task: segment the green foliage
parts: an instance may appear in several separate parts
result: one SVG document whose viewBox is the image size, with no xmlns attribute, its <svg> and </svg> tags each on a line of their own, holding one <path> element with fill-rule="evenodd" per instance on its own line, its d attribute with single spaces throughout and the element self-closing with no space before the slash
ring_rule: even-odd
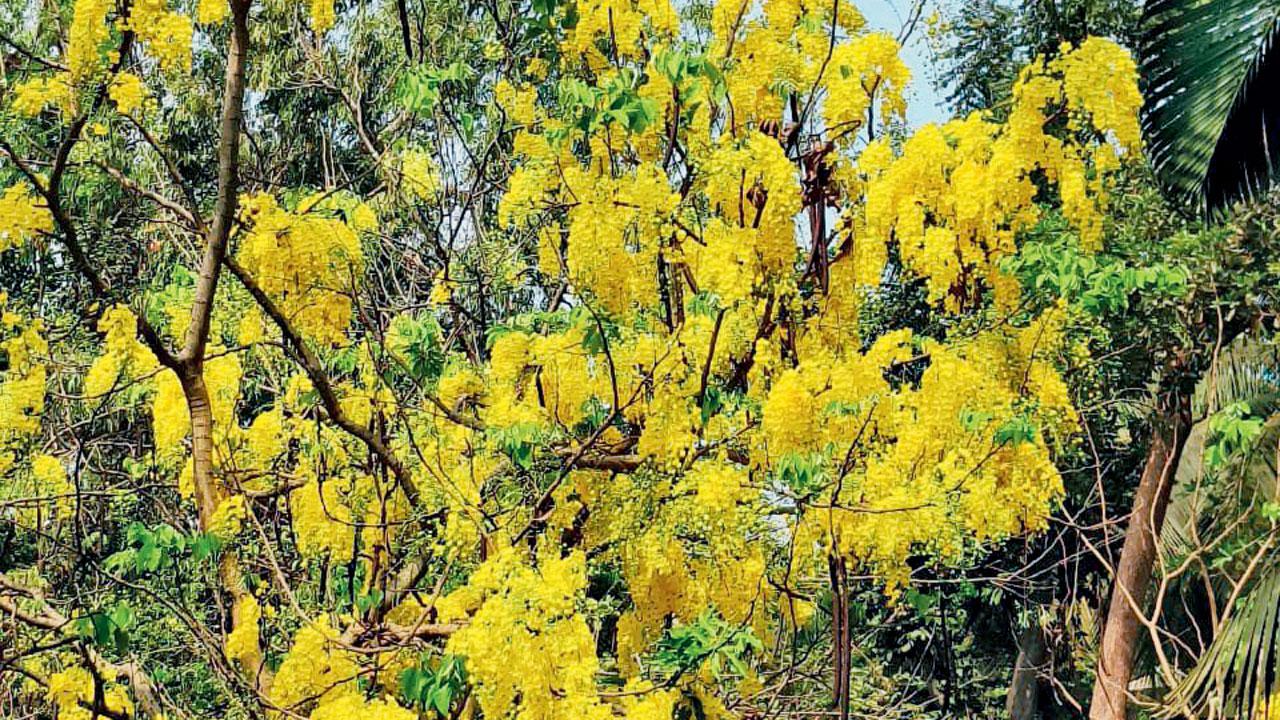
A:
<svg viewBox="0 0 1280 720">
<path fill-rule="evenodd" d="M 444 369 L 446 357 L 441 326 L 432 314 L 423 314 L 418 316 L 401 315 L 396 318 L 391 328 L 392 340 L 390 350 L 401 358 L 409 375 L 417 381 L 434 382 Z"/>
<path fill-rule="evenodd" d="M 712 611 L 708 611 L 690 623 L 672 627 L 659 641 L 652 659 L 653 667 L 666 675 L 679 675 L 698 671 L 705 666 L 715 678 L 723 678 L 728 671 L 741 678 L 750 671 L 746 661 L 750 653 L 762 651 L 763 645 L 749 629 L 728 623 Z"/>
<path fill-rule="evenodd" d="M 1264 422 L 1263 418 L 1253 416 L 1248 403 L 1242 401 L 1232 403 L 1213 415 L 1209 420 L 1210 440 L 1206 446 L 1205 457 L 1205 465 L 1208 470 L 1215 470 L 1224 467 L 1230 458 L 1247 450 L 1262 433 Z"/>
<path fill-rule="evenodd" d="M 1174 300 L 1185 296 L 1188 292 L 1189 272 L 1179 265 L 1162 262 L 1136 263 L 1110 255 L 1085 253 L 1068 241 L 1060 239 L 1026 242 L 1017 254 L 1006 259 L 1003 268 L 1018 277 L 1026 288 L 1075 304 L 1094 316 L 1120 315 L 1139 302 L 1149 303 L 1159 298 Z"/>
<path fill-rule="evenodd" d="M 170 525 L 162 524 L 149 528 L 140 522 L 132 522 L 125 531 L 128 547 L 114 553 L 106 559 L 105 566 L 108 570 L 136 576 L 142 576 L 175 568 L 185 556 L 199 562 L 213 556 L 221 546 L 215 535 L 205 533 L 189 536 L 184 535 Z"/>
<path fill-rule="evenodd" d="M 1149 145 L 1149 152 L 1163 184 L 1178 201 L 1216 211 L 1235 199 L 1259 195 L 1275 178 L 1279 168 L 1270 151 L 1280 139 L 1280 98 L 1274 91 L 1280 68 L 1272 52 L 1280 31 L 1280 5 L 1270 0 L 1225 0 L 1209 3 L 1193 0 L 1153 0 L 1146 5 L 1144 22 L 1147 34 L 1141 50 L 1141 69 L 1148 86 L 1144 125 Z"/>
<path fill-rule="evenodd" d="M 658 106 L 652 98 L 642 97 L 638 91 L 642 84 L 642 76 L 632 69 L 624 68 L 611 78 L 603 88 L 569 76 L 561 80 L 557 88 L 560 109 L 566 122 L 566 127 L 547 133 L 555 141 L 564 142 L 574 130 L 589 136 L 594 129 L 616 124 L 630 133 L 640 133 L 657 120 Z"/>
<path fill-rule="evenodd" d="M 519 423 L 495 433 L 496 441 L 501 451 L 509 457 L 515 466 L 524 470 L 532 469 L 538 442 L 542 435 L 539 425 L 532 423 Z"/>
<path fill-rule="evenodd" d="M 395 88 L 395 98 L 402 107 L 420 116 L 429 116 L 433 114 L 445 85 L 449 83 L 461 84 L 467 82 L 476 72 L 462 60 L 456 60 L 441 68 L 425 67 L 414 68 L 405 72 L 401 77 Z"/>
<path fill-rule="evenodd" d="M 400 695 L 406 705 L 437 713 L 439 717 L 450 717 L 450 709 L 466 688 L 466 675 L 463 659 L 447 654 L 434 661 L 424 655 L 417 666 L 408 668 L 401 672 L 399 678 Z"/>
<path fill-rule="evenodd" d="M 1035 424 L 1024 414 L 1011 418 L 995 430 L 993 438 L 998 445 L 1017 445 L 1023 443 L 1030 443 L 1035 440 L 1037 433 Z"/>
<path fill-rule="evenodd" d="M 128 603 L 118 602 L 108 611 L 95 611 L 76 619 L 71 626 L 74 634 L 89 641 L 100 648 L 110 648 L 120 653 L 128 653 L 130 645 L 130 630 L 134 625 L 136 619 L 134 611 Z"/>
<path fill-rule="evenodd" d="M 798 497 L 804 498 L 825 487 L 827 483 L 823 469 L 824 463 L 824 458 L 796 453 L 789 453 L 782 458 L 778 464 L 777 475 L 783 486 Z"/>
</svg>

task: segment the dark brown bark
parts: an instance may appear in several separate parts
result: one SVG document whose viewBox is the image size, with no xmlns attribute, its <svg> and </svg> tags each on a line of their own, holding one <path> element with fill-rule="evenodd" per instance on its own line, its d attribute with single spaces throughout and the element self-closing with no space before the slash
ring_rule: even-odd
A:
<svg viewBox="0 0 1280 720">
<path fill-rule="evenodd" d="M 1034 720 L 1037 714 L 1039 697 L 1039 675 L 1047 657 L 1045 640 L 1042 629 L 1033 619 L 1019 634 L 1018 641 L 1019 650 L 1006 701 L 1006 710 L 1011 720 Z"/>
<path fill-rule="evenodd" d="M 833 696 L 840 720 L 848 720 L 850 713 L 850 685 L 851 639 L 849 621 L 847 579 L 847 566 L 844 558 L 833 553 L 829 558 L 829 569 L 832 597 L 833 691 Z"/>
<path fill-rule="evenodd" d="M 1103 630 L 1096 678 L 1089 714 L 1090 720 L 1121 720 L 1125 719 L 1137 640 L 1141 625 L 1140 616 L 1152 575 L 1158 540 L 1167 508 L 1176 468 L 1190 428 L 1190 398 L 1187 393 L 1174 391 L 1163 398 L 1154 424 L 1151 442 L 1135 497 L 1119 561 L 1116 568 L 1106 621 Z"/>
</svg>

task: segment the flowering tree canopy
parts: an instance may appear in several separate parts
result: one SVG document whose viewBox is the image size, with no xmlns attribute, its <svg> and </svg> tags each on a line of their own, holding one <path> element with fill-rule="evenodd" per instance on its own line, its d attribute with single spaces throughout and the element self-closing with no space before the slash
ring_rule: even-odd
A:
<svg viewBox="0 0 1280 720">
<path fill-rule="evenodd" d="M 5 610 L 88 632 L 88 653 L 43 652 L 26 660 L 25 697 L 53 704 L 59 718 L 192 715 L 191 697 L 232 716 L 416 718 L 421 712 L 497 719 L 759 717 L 817 612 L 842 614 L 852 573 L 866 575 L 895 604 L 920 568 L 967 563 L 997 541 L 1042 530 L 1065 489 L 1055 460 L 1080 438 L 1064 372 L 1089 361 L 1087 348 L 1064 334 L 1065 306 L 1035 311 L 1008 265 L 1024 234 L 1053 214 L 1092 252 L 1100 246 L 1112 175 L 1140 156 L 1136 67 L 1125 49 L 1096 37 L 1025 66 L 1006 110 L 905 129 L 911 74 L 892 35 L 871 30 L 853 5 L 779 0 L 533 2 L 525 35 L 488 39 L 481 67 L 397 63 L 381 100 L 335 71 L 371 49 L 370 27 L 396 10 L 248 0 L 75 0 L 46 46 L 57 60 L 29 66 L 5 91 L 0 248 L 17 278 L 59 272 L 59 284 L 37 293 L 5 276 L 0 411 L 0 521 L 70 564 L 94 542 L 110 549 L 92 564 L 126 606 L 45 595 L 60 562 L 5 563 L 0 587 L 27 588 Z M 148 619 L 190 639 L 209 686 L 165 691 L 165 676 L 110 642 L 144 603 Z M 289 128 L 269 121 L 282 71 L 338 97 L 323 140 L 288 153 Z M 469 84 L 475 106 L 448 106 L 441 88 Z M 886 317 L 880 309 L 904 291 L 914 312 Z M 160 514 L 131 504 L 138 492 L 165 498 Z M 200 577 L 205 589 L 154 590 Z"/>
</svg>

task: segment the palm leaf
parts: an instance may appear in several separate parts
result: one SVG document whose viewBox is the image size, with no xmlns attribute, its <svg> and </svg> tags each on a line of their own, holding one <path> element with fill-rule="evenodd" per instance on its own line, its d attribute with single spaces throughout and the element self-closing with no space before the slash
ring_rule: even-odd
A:
<svg viewBox="0 0 1280 720">
<path fill-rule="evenodd" d="M 1193 397 L 1193 415 L 1201 419 L 1192 426 L 1175 472 L 1173 488 L 1161 537 L 1161 550 L 1167 562 L 1175 563 L 1195 548 L 1193 526 L 1199 529 L 1201 537 L 1210 536 L 1214 523 L 1227 523 L 1257 496 L 1273 500 L 1276 457 L 1272 450 L 1280 443 L 1280 347 L 1254 340 L 1247 335 L 1239 338 L 1222 352 L 1212 372 L 1197 384 Z M 1225 481 L 1235 485 L 1236 506 L 1223 508 L 1204 496 L 1206 436 L 1208 431 L 1208 414 L 1214 410 L 1240 402 L 1248 404 L 1253 414 L 1268 417 L 1263 433 L 1254 443 L 1256 450 L 1236 459 L 1227 470 Z"/>
<path fill-rule="evenodd" d="M 1201 710 L 1209 705 L 1220 709 L 1219 717 L 1253 718 L 1263 716 L 1276 690 L 1276 660 L 1280 654 L 1280 568 L 1274 565 L 1265 569 L 1246 595 L 1242 597 L 1203 656 L 1164 702 L 1167 715 L 1176 716 L 1184 706 Z"/>
<path fill-rule="evenodd" d="M 1280 35 L 1280 0 L 1151 0 L 1146 4 L 1140 62 L 1146 89 L 1143 125 L 1150 156 L 1164 187 L 1174 198 L 1212 212 L 1237 199 L 1250 197 L 1264 190 L 1280 173 L 1280 60 L 1272 50 Z"/>
<path fill-rule="evenodd" d="M 1259 503 L 1276 500 L 1276 448 L 1280 442 L 1280 350 L 1244 336 L 1224 350 L 1211 374 L 1196 387 L 1192 410 L 1198 418 L 1232 403 L 1247 403 L 1253 413 L 1269 416 L 1260 436 L 1254 440 L 1251 450 L 1235 457 L 1213 477 L 1205 475 L 1204 459 L 1208 419 L 1194 424 L 1175 474 L 1175 485 L 1162 535 L 1162 547 L 1167 565 L 1195 549 L 1195 529 L 1201 538 L 1211 536 Z M 1269 556 L 1206 650 L 1163 700 L 1164 716 L 1176 717 L 1187 708 L 1210 716 L 1247 718 L 1264 717 L 1256 713 L 1266 708 L 1276 690 L 1277 660 L 1280 654 L 1280 566 Z M 1214 589 L 1229 594 L 1226 579 L 1214 572 Z"/>
</svg>

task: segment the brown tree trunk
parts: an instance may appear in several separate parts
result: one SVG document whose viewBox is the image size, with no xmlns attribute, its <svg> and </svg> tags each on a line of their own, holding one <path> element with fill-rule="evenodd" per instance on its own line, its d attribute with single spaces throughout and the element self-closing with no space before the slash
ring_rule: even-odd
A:
<svg viewBox="0 0 1280 720">
<path fill-rule="evenodd" d="M 210 401 L 201 366 L 185 366 L 180 381 L 187 403 L 192 435 L 192 473 L 199 523 L 202 530 L 209 530 L 214 511 L 220 499 L 213 476 L 213 421 Z"/>
<path fill-rule="evenodd" d="M 1033 619 L 1026 629 L 1021 631 L 1018 638 L 1019 650 L 1006 701 L 1006 710 L 1011 720 L 1033 720 L 1037 715 L 1039 695 L 1039 672 L 1046 659 L 1046 647 L 1043 631 Z"/>
<path fill-rule="evenodd" d="M 847 566 L 844 558 L 833 552 L 829 557 L 829 572 L 832 595 L 832 606 L 833 698 L 840 720 L 848 720 L 850 711 L 850 686 L 851 640 L 849 620 L 847 580 Z"/>
<path fill-rule="evenodd" d="M 1190 428 L 1190 396 L 1185 393 L 1173 391 L 1162 399 L 1153 428 L 1151 443 L 1134 500 L 1119 561 L 1116 567 L 1109 607 L 1103 633 L 1089 716 L 1091 720 L 1121 720 L 1125 718 L 1142 608 L 1151 580 L 1159 536 L 1170 496 L 1175 471 Z"/>
<path fill-rule="evenodd" d="M 228 247 L 237 207 L 239 150 L 243 121 L 243 104 L 249 43 L 248 16 L 251 0 L 230 0 L 232 19 L 221 111 L 218 152 L 218 189 L 197 281 L 190 322 L 179 361 L 178 373 L 188 406 L 192 435 L 192 475 L 201 530 L 209 531 L 216 508 L 223 494 L 214 477 L 213 415 L 208 390 L 204 377 L 204 360 L 220 272 Z M 219 578 L 225 590 L 237 601 L 248 594 L 234 553 L 227 552 L 222 555 L 219 565 Z M 271 675 L 264 667 L 260 653 L 256 652 L 243 659 L 243 672 L 259 692 L 264 693 L 269 689 Z M 239 627 L 244 621 L 239 602 L 232 602 L 231 628 Z"/>
</svg>

